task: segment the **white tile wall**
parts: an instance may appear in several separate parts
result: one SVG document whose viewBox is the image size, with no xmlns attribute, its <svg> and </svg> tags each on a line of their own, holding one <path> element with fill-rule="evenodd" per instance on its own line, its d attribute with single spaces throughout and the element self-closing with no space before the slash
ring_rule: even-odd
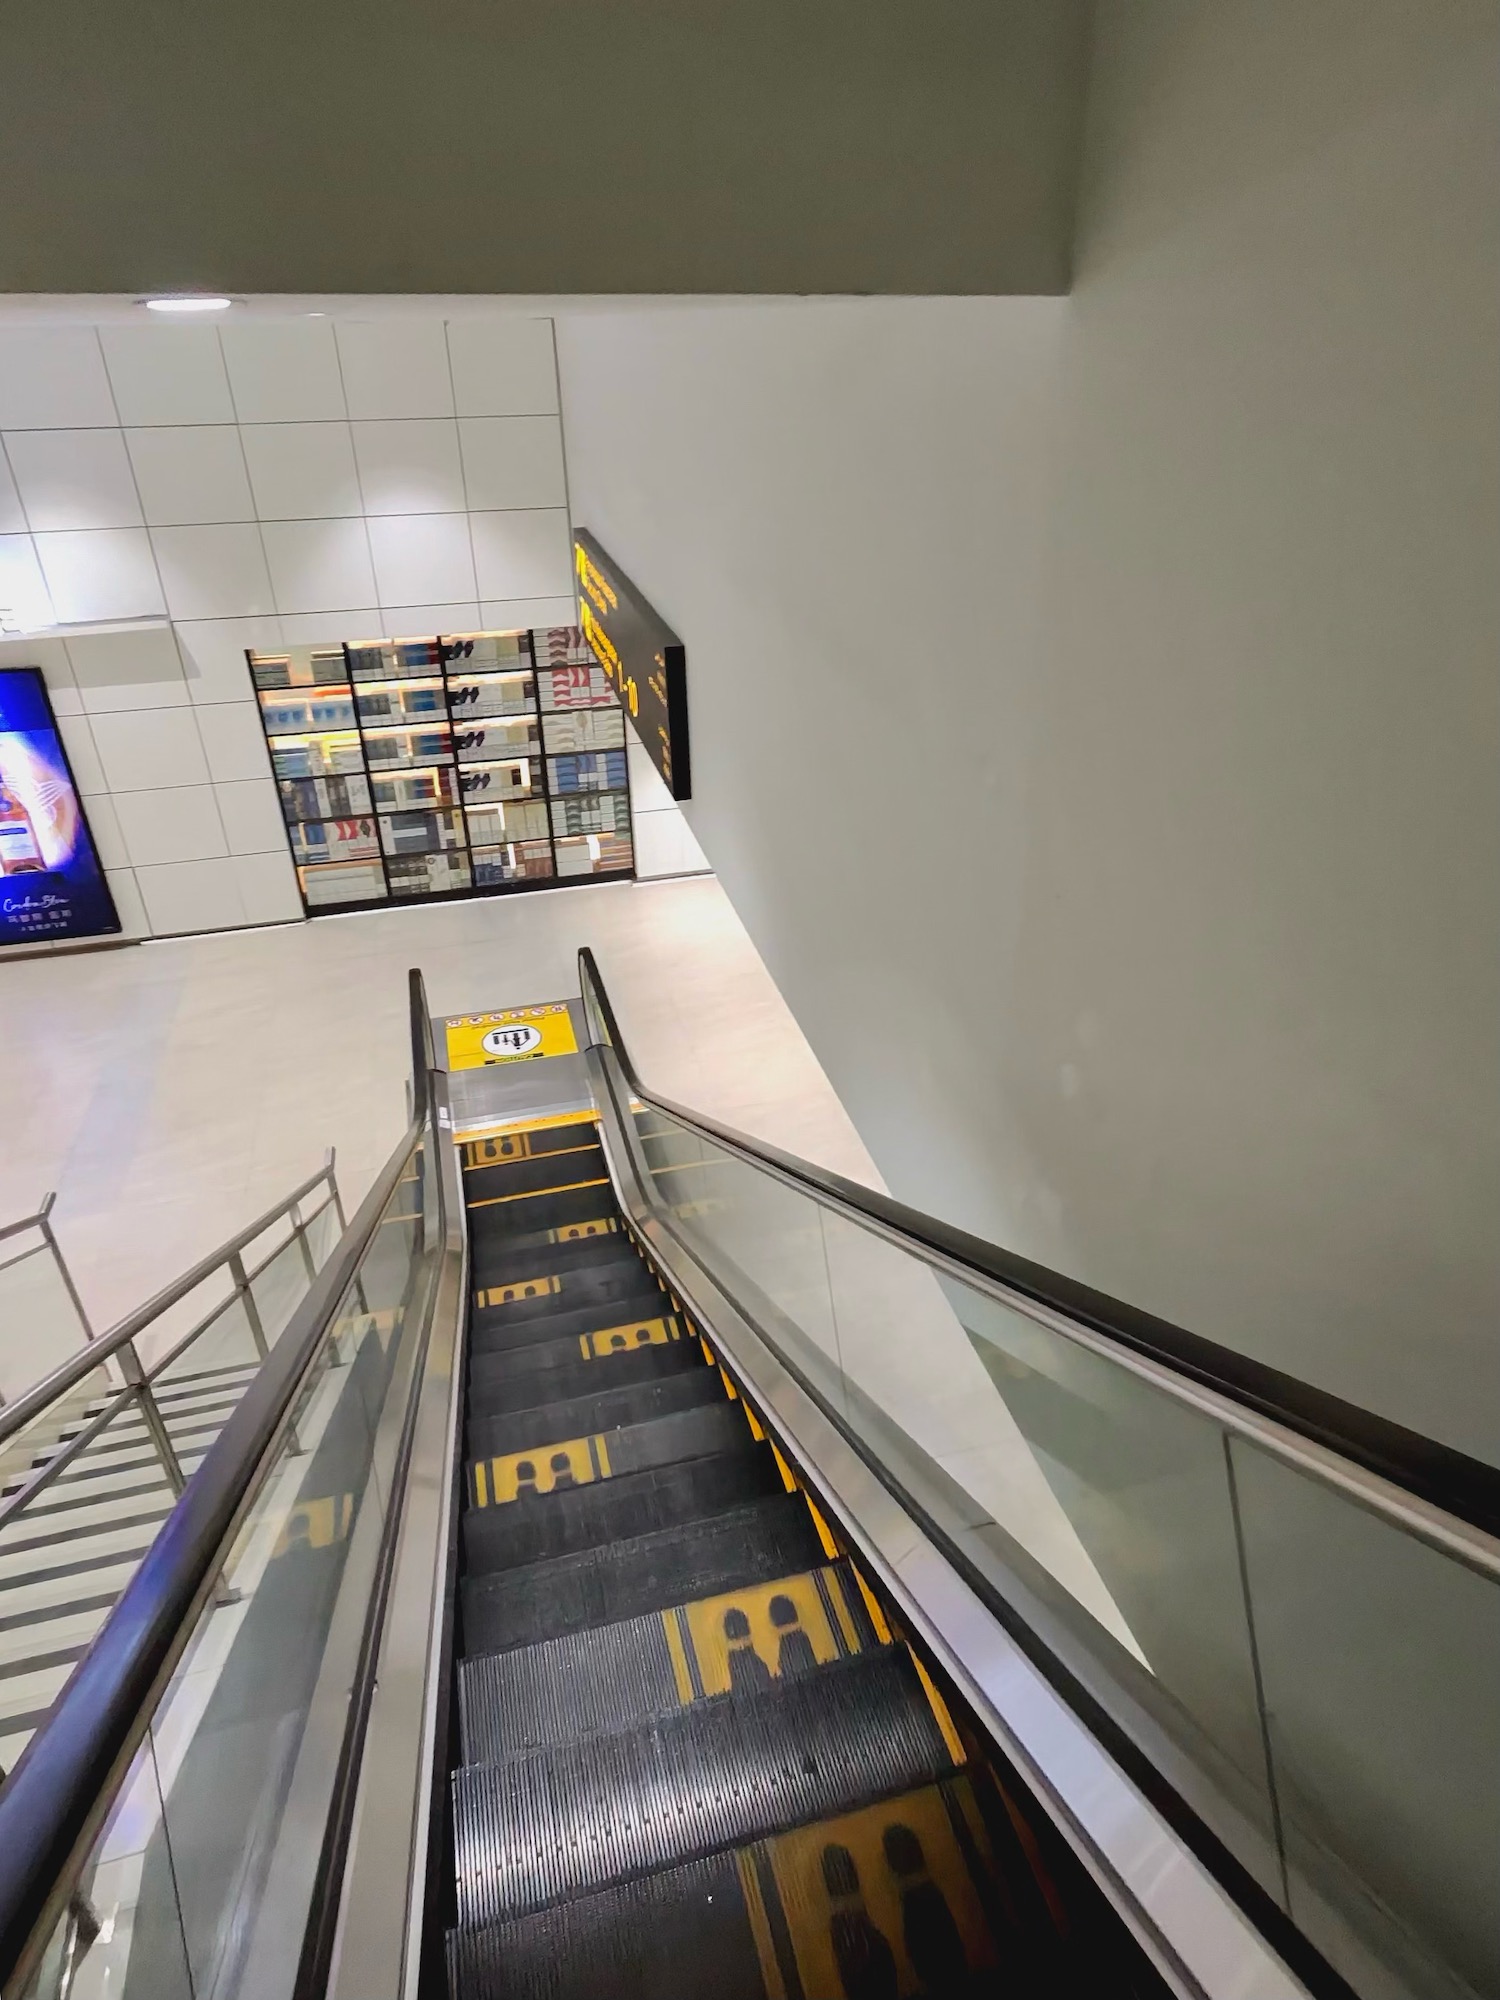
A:
<svg viewBox="0 0 1500 2000">
<path fill-rule="evenodd" d="M 679 806 L 671 796 L 639 738 L 627 730 L 627 753 L 631 789 L 632 823 L 637 875 L 651 877 L 709 871 L 710 865 Z"/>
<path fill-rule="evenodd" d="M 153 526 L 199 525 L 251 522 L 257 517 L 239 431 L 234 425 L 184 426 L 129 430 L 125 435 L 146 522 Z"/>
<path fill-rule="evenodd" d="M 264 522 L 359 516 L 363 510 L 350 430 L 347 422 L 246 425 L 241 434 L 258 516 Z"/>
<path fill-rule="evenodd" d="M 28 532 L 28 525 L 17 487 L 5 454 L 0 451 L 0 535 Z"/>
<path fill-rule="evenodd" d="M 277 851 L 237 855 L 231 861 L 232 874 L 241 898 L 244 923 L 267 924 L 299 919 L 303 913 L 293 866 L 282 838 Z"/>
<path fill-rule="evenodd" d="M 382 636 L 390 638 L 421 637 L 436 634 L 451 634 L 498 628 L 485 626 L 478 602 L 465 601 L 456 603 L 407 605 L 384 609 L 381 614 Z M 511 619 L 512 607 L 507 606 L 505 616 L 498 624 L 506 626 L 529 621 Z"/>
<path fill-rule="evenodd" d="M 197 726 L 210 777 L 217 783 L 254 779 L 263 793 L 270 769 L 266 744 L 255 702 L 248 700 L 201 706 L 195 710 Z"/>
<path fill-rule="evenodd" d="M 171 618 L 190 620 L 272 614 L 276 609 L 261 530 L 253 524 L 168 526 L 150 531 Z"/>
<path fill-rule="evenodd" d="M 214 788 L 229 850 L 233 855 L 286 851 L 285 826 L 274 789 L 259 778 L 220 784 Z"/>
<path fill-rule="evenodd" d="M 55 615 L 32 537 L 28 534 L 0 535 L 0 610 L 6 613 L 9 621 L 18 627 L 41 626 L 54 622 Z"/>
<path fill-rule="evenodd" d="M 287 643 L 281 619 L 273 616 L 178 621 L 175 630 L 191 701 L 200 706 L 245 701 L 250 697 L 251 685 L 246 658 L 247 650 L 272 651 Z"/>
<path fill-rule="evenodd" d="M 143 516 L 132 468 L 119 430 L 92 429 L 57 431 L 14 431 L 5 436 L 5 449 L 29 526 L 35 532 L 117 528 L 142 525 Z"/>
<path fill-rule="evenodd" d="M 163 710 L 144 709 L 97 714 L 89 718 L 93 737 L 108 790 L 116 795 L 207 783 L 211 777 L 193 709 L 187 706 Z"/>
<path fill-rule="evenodd" d="M 371 518 L 367 524 L 378 598 L 382 605 L 411 605 L 478 598 L 468 520 L 462 513 Z"/>
<path fill-rule="evenodd" d="M 439 320 L 388 319 L 377 322 L 339 322 L 336 331 L 348 412 L 352 419 L 412 419 L 451 416 L 455 409 L 444 325 Z"/>
<path fill-rule="evenodd" d="M 143 528 L 117 528 L 75 532 L 35 534 L 34 542 L 58 622 L 66 623 L 127 619 L 165 614 L 166 606 L 149 533 Z"/>
<path fill-rule="evenodd" d="M 463 513 L 467 507 L 457 425 L 452 419 L 355 422 L 352 429 L 364 510 L 368 516 L 404 516 L 422 513 Z"/>
<path fill-rule="evenodd" d="M 153 934 L 164 935 L 226 927 L 226 912 L 231 912 L 230 925 L 244 921 L 235 863 L 227 857 L 194 859 L 136 868 L 135 874 Z"/>
<path fill-rule="evenodd" d="M 526 598 L 567 594 L 572 588 L 571 532 L 565 509 L 539 511 L 473 512 L 470 516 L 478 590 L 482 599 Z"/>
<path fill-rule="evenodd" d="M 565 507 L 567 498 L 560 430 L 556 419 L 544 416 L 461 418 L 459 428 L 469 505 L 476 510 L 554 508 Z"/>
<path fill-rule="evenodd" d="M 113 800 L 131 862 L 137 868 L 227 854 L 227 843 L 212 785 L 204 784 L 116 794 Z"/>
<path fill-rule="evenodd" d="M 314 316 L 187 326 L 0 328 L 0 610 L 21 626 L 137 619 L 137 629 L 0 643 L 0 663 L 41 665 L 128 936 L 291 920 L 302 914 L 244 658 L 247 647 L 571 622 L 575 615 L 551 321 L 504 315 L 491 318 L 346 321 Z"/>
<path fill-rule="evenodd" d="M 135 327 L 101 328 L 100 339 L 119 421 L 127 426 L 202 426 L 234 423 L 235 415 L 217 327 L 150 323 Z"/>
<path fill-rule="evenodd" d="M 305 318 L 287 321 L 249 320 L 224 325 L 219 331 L 236 417 L 243 424 L 345 419 L 347 412 L 332 325 L 327 319 Z"/>
<path fill-rule="evenodd" d="M 448 326 L 448 343 L 456 409 L 460 416 L 551 414 L 558 410 L 557 379 L 551 319 L 504 318 L 455 321 Z"/>
<path fill-rule="evenodd" d="M 91 329 L 71 327 L 16 326 L 0 329 L 0 430 L 25 429 L 51 430 L 93 426 L 114 427 L 119 422 L 97 335 Z"/>
<path fill-rule="evenodd" d="M 264 522 L 260 530 L 277 605 L 284 612 L 319 612 L 366 606 L 377 601 L 367 527 L 362 518 Z"/>
</svg>

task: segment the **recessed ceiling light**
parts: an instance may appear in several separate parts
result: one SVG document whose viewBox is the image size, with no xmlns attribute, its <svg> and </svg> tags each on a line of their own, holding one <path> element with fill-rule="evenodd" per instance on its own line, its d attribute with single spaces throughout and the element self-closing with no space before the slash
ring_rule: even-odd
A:
<svg viewBox="0 0 1500 2000">
<path fill-rule="evenodd" d="M 142 302 L 148 310 L 163 313 L 187 314 L 225 311 L 235 303 L 231 298 L 223 296 L 187 295 L 170 296 L 146 298 Z"/>
</svg>

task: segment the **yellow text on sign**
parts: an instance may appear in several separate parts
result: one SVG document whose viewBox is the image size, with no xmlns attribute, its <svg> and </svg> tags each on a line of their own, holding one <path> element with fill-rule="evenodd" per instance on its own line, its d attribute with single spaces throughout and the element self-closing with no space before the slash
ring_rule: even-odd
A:
<svg viewBox="0 0 1500 2000">
<path fill-rule="evenodd" d="M 455 1070 L 574 1053 L 578 1047 L 566 1001 L 539 1005 L 450 1018 L 445 1022 L 449 1068 Z"/>
</svg>

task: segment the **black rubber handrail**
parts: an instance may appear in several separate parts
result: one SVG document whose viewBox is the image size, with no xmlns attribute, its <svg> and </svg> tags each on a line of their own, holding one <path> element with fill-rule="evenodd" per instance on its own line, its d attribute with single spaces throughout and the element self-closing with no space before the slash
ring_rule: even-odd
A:
<svg viewBox="0 0 1500 2000">
<path fill-rule="evenodd" d="M 726 1125 L 650 1090 L 636 1072 L 591 948 L 579 951 L 580 980 L 586 993 L 591 991 L 612 1048 L 635 1097 L 701 1134 L 760 1160 L 817 1197 L 828 1197 L 908 1239 L 918 1252 L 926 1250 L 993 1282 L 1313 1442 L 1491 1536 L 1500 1536 L 1500 1470 L 1256 1360 L 1120 1301 Z"/>
<path fill-rule="evenodd" d="M 227 1542 L 253 1495 L 259 1470 L 283 1425 L 428 1120 L 429 1094 L 425 1067 L 413 1080 L 414 1113 L 411 1123 L 283 1333 L 192 1477 L 147 1554 L 0 1791 L 0 1989 L 9 1994 L 17 1966 L 30 1955 L 36 1929 L 60 1895 L 66 1897 L 85 1858 L 83 1844 L 100 1822 L 127 1770 L 147 1712 L 223 1559 Z M 421 973 L 412 971 L 413 1051 L 419 1048 L 417 1009 L 431 1044 Z"/>
</svg>

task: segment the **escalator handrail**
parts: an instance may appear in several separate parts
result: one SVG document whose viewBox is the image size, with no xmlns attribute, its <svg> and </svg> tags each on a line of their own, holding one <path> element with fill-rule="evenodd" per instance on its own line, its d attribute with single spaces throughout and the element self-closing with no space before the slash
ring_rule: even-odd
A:
<svg viewBox="0 0 1500 2000">
<path fill-rule="evenodd" d="M 277 1461 L 274 1450 L 309 1368 L 316 1358 L 409 1160 L 429 1121 L 430 1094 L 425 1070 L 413 1082 L 414 1113 L 411 1122 L 279 1339 L 194 1474 L 59 1698 L 0 1789 L 0 1990 L 9 1995 L 17 1966 L 32 1956 L 39 1927 L 71 1893 L 92 1838 L 122 1782 L 163 1684 L 189 1636 L 235 1532 Z M 410 1005 L 427 1019 L 420 972 L 411 974 Z"/>
<path fill-rule="evenodd" d="M 1500 1470 L 1297 1378 L 1109 1296 L 676 1102 L 644 1085 L 628 1051 L 593 952 L 587 945 L 578 952 L 581 990 L 596 1006 L 605 1034 L 634 1097 L 880 1235 L 990 1293 L 1041 1308 L 1057 1331 L 1067 1335 L 1070 1322 L 1117 1350 L 1124 1365 L 1134 1356 L 1150 1363 L 1159 1388 L 1164 1374 L 1198 1386 L 1264 1422 L 1269 1421 L 1489 1538 L 1500 1537 Z M 1478 1568 L 1500 1575 L 1492 1550 L 1453 1546 L 1446 1538 L 1443 1546 Z M 1412 1517 L 1401 1524 L 1433 1540 L 1431 1521 Z M 1363 1496 L 1382 1513 L 1394 1511 L 1378 1491 Z M 1325 1479 L 1327 1468 L 1313 1458 L 1305 1469 Z"/>
</svg>

